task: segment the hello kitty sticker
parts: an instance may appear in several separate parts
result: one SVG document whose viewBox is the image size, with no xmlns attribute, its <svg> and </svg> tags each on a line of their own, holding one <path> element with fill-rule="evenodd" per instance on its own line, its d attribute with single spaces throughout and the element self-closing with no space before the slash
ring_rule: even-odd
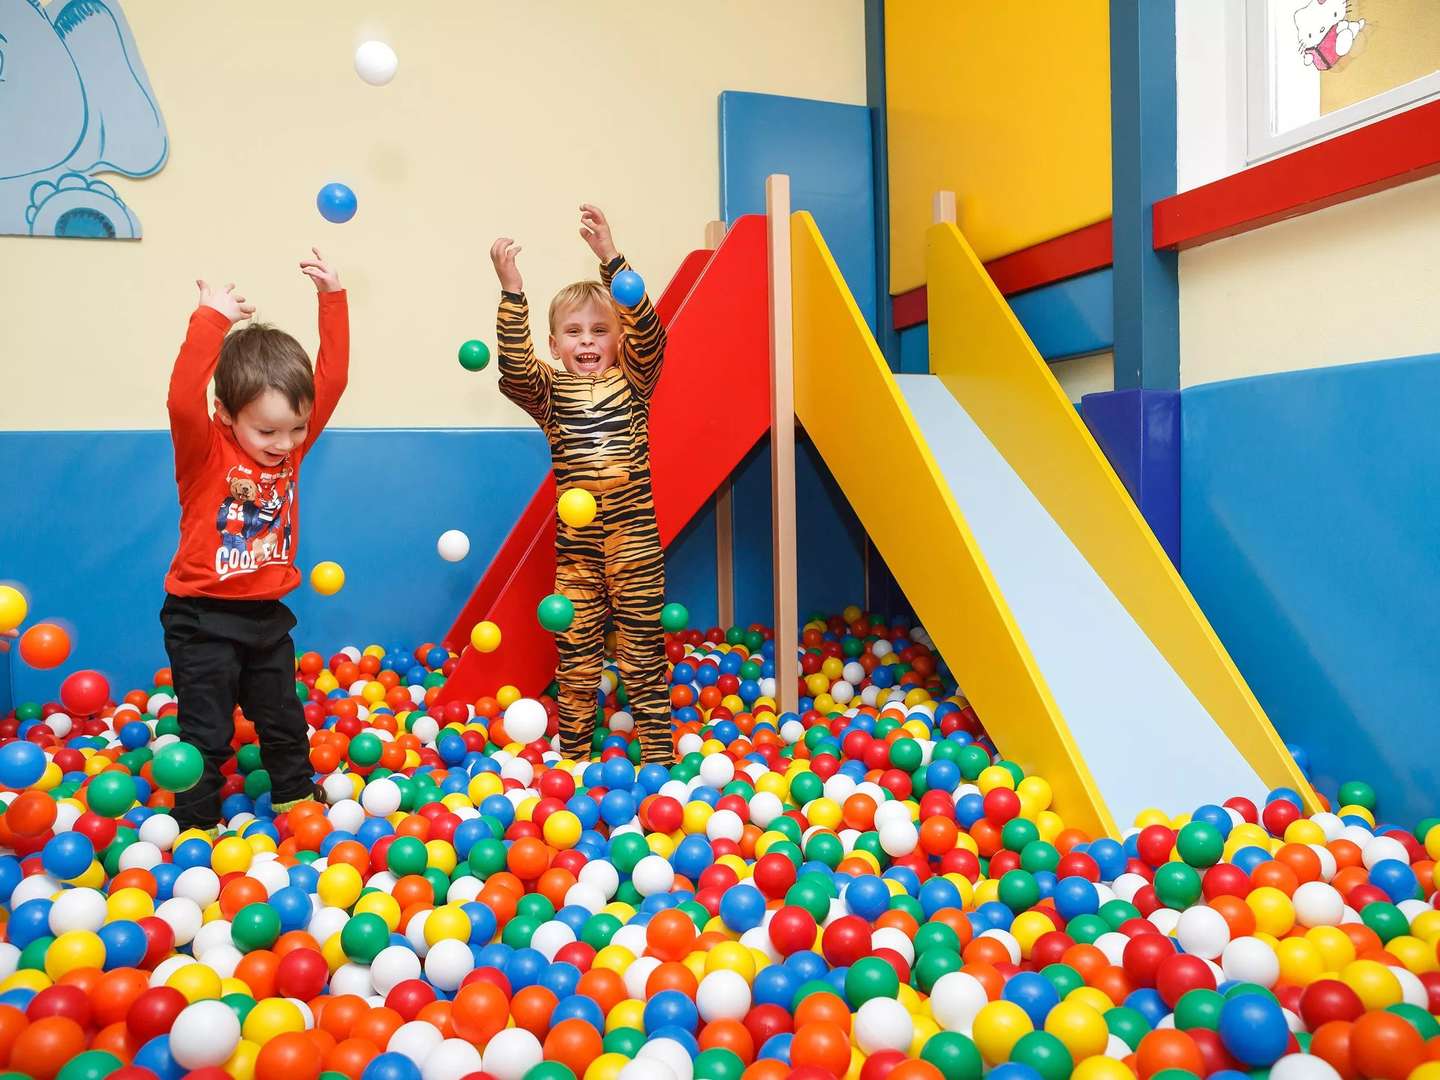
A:
<svg viewBox="0 0 1440 1080">
<path fill-rule="evenodd" d="M 1298 38 L 1298 46 L 1305 64 L 1323 72 L 1334 68 L 1352 49 L 1358 36 L 1365 26 L 1365 19 L 1350 20 L 1346 0 L 1311 0 L 1295 12 L 1293 16 Z"/>
</svg>

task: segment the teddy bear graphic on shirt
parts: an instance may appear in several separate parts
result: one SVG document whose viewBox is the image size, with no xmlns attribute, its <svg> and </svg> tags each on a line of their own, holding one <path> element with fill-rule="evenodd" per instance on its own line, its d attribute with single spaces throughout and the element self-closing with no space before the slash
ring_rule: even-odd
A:
<svg viewBox="0 0 1440 1080">
<path fill-rule="evenodd" d="M 293 529 L 294 499 L 293 471 L 288 463 L 276 470 L 258 469 L 244 464 L 232 466 L 225 476 L 229 495 L 221 501 L 217 517 L 220 545 L 216 553 L 216 571 L 222 580 L 235 575 L 250 573 L 272 563 L 289 561 Z"/>
<path fill-rule="evenodd" d="M 229 470 L 226 478 L 230 494 L 221 503 L 217 517 L 217 530 L 220 534 L 222 551 L 247 552 L 251 540 L 259 530 L 260 510 L 255 501 L 260 489 L 257 481 L 251 471 L 243 466 L 235 466 Z"/>
<path fill-rule="evenodd" d="M 1348 17 L 1347 0 L 1310 0 L 1293 14 L 1303 63 L 1323 72 L 1331 69 L 1350 53 L 1359 34 L 1365 27 L 1365 19 L 1352 20 Z"/>
</svg>

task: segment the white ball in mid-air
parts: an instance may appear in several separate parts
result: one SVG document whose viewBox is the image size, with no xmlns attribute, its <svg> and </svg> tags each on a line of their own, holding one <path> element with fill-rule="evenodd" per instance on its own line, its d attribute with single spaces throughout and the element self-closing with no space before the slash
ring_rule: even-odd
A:
<svg viewBox="0 0 1440 1080">
<path fill-rule="evenodd" d="M 393 49 L 384 42 L 372 40 L 363 43 L 357 48 L 354 61 L 356 71 L 362 80 L 373 86 L 382 86 L 388 84 L 395 76 L 398 64 L 398 59 Z"/>
<path fill-rule="evenodd" d="M 437 542 L 437 550 L 440 556 L 447 561 L 458 562 L 466 558 L 470 550 L 470 541 L 467 535 L 459 530 L 451 529 L 442 533 Z"/>
</svg>

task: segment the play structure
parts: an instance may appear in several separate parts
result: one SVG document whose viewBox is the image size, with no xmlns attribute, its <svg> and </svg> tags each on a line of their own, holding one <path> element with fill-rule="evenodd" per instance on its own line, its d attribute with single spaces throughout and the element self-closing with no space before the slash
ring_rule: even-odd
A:
<svg viewBox="0 0 1440 1080">
<path fill-rule="evenodd" d="M 794 414 L 816 446 L 1003 754 L 1051 781 L 1059 811 L 1091 832 L 1112 834 L 1148 806 L 1200 802 L 1219 789 L 1258 800 L 1278 786 L 1309 794 L 1307 783 L 1121 483 L 953 221 L 953 197 L 936 197 L 938 221 L 928 235 L 931 373 L 894 376 L 886 364 L 812 218 L 799 212 L 778 243 L 762 217 L 741 218 L 714 251 L 696 251 L 684 261 L 656 304 L 671 340 L 654 407 L 652 458 L 662 543 L 673 538 L 773 423 L 756 387 L 793 370 Z M 443 641 L 461 654 L 440 700 L 465 701 L 511 686 L 539 694 L 555 673 L 554 643 L 532 614 L 554 585 L 555 487 L 547 475 Z M 846 403 L 859 395 L 889 433 L 905 488 L 881 481 L 847 432 Z M 714 349 L 722 347 L 735 378 L 705 418 L 688 416 L 680 404 L 704 393 Z M 500 648 L 484 653 L 467 646 L 473 626 L 483 619 L 507 629 Z M 792 480 L 775 484 L 776 523 L 795 494 Z M 793 594 L 794 572 L 776 564 L 776 597 Z M 1144 744 L 1148 767 L 1139 770 L 1122 732 Z M 793 609 L 776 620 L 776 634 L 795 629 Z M 898 494 L 913 511 L 900 519 L 889 510 Z M 783 525 L 776 524 L 776 559 L 786 556 Z M 699 462 L 687 450 L 698 437 L 708 450 Z M 766 291 L 779 269 L 779 297 Z"/>
</svg>

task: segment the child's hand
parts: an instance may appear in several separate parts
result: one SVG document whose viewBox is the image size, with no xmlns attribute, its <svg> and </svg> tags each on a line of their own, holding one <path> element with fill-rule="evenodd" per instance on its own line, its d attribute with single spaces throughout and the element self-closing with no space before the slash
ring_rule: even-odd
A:
<svg viewBox="0 0 1440 1080">
<path fill-rule="evenodd" d="M 613 241 L 610 226 L 603 212 L 597 207 L 591 204 L 581 204 L 580 233 L 602 264 L 607 263 L 614 259 L 618 253 Z"/>
<path fill-rule="evenodd" d="M 515 261 L 522 248 L 509 237 L 500 237 L 491 245 L 490 254 L 502 291 L 513 293 L 523 293 L 523 281 Z"/>
<path fill-rule="evenodd" d="M 11 647 L 9 639 L 13 639 L 19 637 L 19 631 L 16 629 L 11 629 L 0 634 L 0 653 L 4 653 L 9 651 Z"/>
<path fill-rule="evenodd" d="M 255 311 L 255 305 L 247 302 L 244 297 L 235 293 L 235 286 L 232 282 L 222 290 L 214 289 L 203 280 L 197 279 L 196 283 L 200 291 L 200 306 L 209 307 L 221 313 L 233 324 L 251 317 Z"/>
<path fill-rule="evenodd" d="M 299 265 L 302 273 L 311 278 L 319 292 L 330 292 L 339 291 L 341 287 L 337 273 L 324 259 L 318 249 L 312 247 L 313 259 L 302 260 Z"/>
</svg>

